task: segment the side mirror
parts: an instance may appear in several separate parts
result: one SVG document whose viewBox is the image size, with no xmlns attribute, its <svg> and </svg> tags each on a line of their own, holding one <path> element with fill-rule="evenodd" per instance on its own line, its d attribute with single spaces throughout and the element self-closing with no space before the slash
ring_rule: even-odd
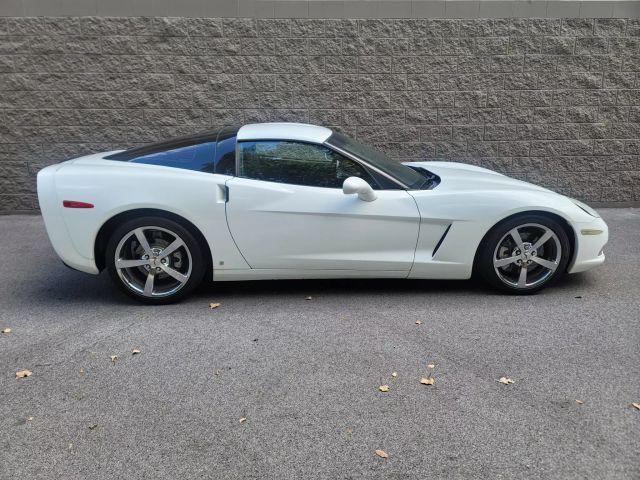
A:
<svg viewBox="0 0 640 480">
<path fill-rule="evenodd" d="M 358 177 L 349 177 L 344 181 L 343 186 L 343 193 L 347 195 L 353 194 L 357 194 L 359 198 L 364 201 L 370 202 L 375 200 L 377 196 L 375 192 L 369 184 L 364 180 Z"/>
</svg>

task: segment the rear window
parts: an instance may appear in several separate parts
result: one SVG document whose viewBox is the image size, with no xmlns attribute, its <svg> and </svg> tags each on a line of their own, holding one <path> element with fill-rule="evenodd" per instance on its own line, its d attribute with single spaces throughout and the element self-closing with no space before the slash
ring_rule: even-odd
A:
<svg viewBox="0 0 640 480">
<path fill-rule="evenodd" d="M 130 162 L 164 166 L 191 170 L 214 173 L 215 142 L 207 142 L 158 152 L 140 156 L 129 160 Z"/>
<path fill-rule="evenodd" d="M 235 175 L 235 137 L 238 127 L 225 127 L 219 130 L 203 132 L 190 136 L 177 138 L 133 148 L 107 156 L 105 159 L 171 167 L 211 173 L 219 173 L 229 175 Z"/>
</svg>

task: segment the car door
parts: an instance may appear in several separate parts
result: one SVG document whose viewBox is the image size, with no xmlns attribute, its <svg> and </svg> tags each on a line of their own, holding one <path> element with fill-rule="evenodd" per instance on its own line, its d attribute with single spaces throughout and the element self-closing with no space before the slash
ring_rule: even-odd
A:
<svg viewBox="0 0 640 480">
<path fill-rule="evenodd" d="M 389 271 L 408 274 L 412 264 L 419 230 L 419 213 L 413 198 L 404 190 L 376 190 L 377 199 L 370 202 L 360 200 L 357 195 L 345 195 L 342 190 L 343 180 L 351 176 L 359 176 L 375 187 L 379 188 L 375 180 L 363 166 L 322 145 L 285 141 L 248 141 L 238 143 L 238 176 L 227 181 L 228 195 L 226 210 L 229 229 L 240 251 L 249 265 L 255 269 L 346 270 Z"/>
</svg>

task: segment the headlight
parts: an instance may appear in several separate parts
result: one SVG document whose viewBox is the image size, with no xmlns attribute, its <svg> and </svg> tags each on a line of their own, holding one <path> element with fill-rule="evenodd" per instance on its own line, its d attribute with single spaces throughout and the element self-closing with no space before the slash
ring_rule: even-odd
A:
<svg viewBox="0 0 640 480">
<path fill-rule="evenodd" d="M 592 208 L 584 203 L 578 200 L 571 198 L 571 201 L 577 206 L 590 215 L 597 218 L 601 218 L 597 211 Z"/>
</svg>

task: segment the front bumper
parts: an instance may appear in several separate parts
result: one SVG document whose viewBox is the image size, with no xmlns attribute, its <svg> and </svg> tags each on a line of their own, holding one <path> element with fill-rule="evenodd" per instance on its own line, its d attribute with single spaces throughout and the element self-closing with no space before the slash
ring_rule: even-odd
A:
<svg viewBox="0 0 640 480">
<path fill-rule="evenodd" d="M 603 250 L 608 240 L 608 228 L 605 222 L 600 218 L 595 218 L 590 222 L 580 222 L 573 225 L 576 234 L 575 249 L 575 254 L 573 260 L 568 269 L 568 273 L 577 273 L 589 270 L 604 263 L 605 257 Z"/>
</svg>

